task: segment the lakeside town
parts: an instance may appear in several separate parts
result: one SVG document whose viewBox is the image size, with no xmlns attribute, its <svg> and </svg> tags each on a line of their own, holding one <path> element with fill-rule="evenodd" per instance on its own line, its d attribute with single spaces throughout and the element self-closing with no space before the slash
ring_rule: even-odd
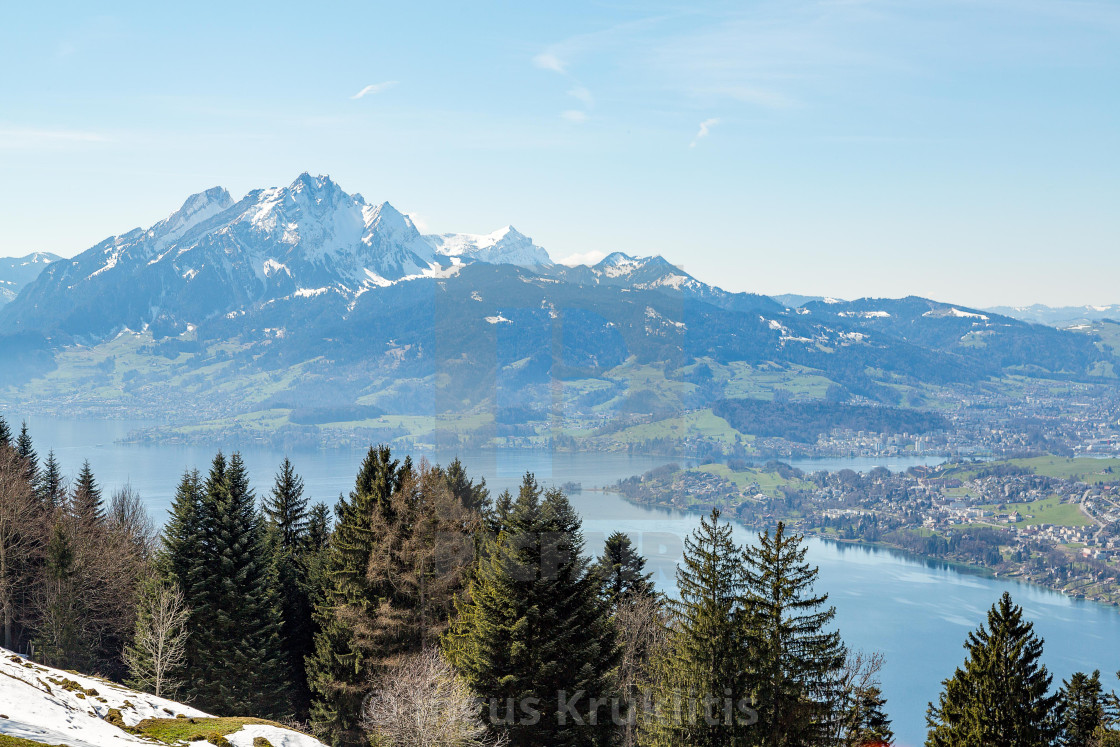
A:
<svg viewBox="0 0 1120 747">
<path fill-rule="evenodd" d="M 800 532 L 836 541 L 870 543 L 901 549 L 924 557 L 976 566 L 997 575 L 1043 585 L 1069 595 L 1116 605 L 1120 604 L 1120 459 L 1042 456 L 998 461 L 956 461 L 933 467 L 913 467 L 901 473 L 878 468 L 864 474 L 848 470 L 806 473 L 774 459 L 759 467 L 734 459 L 725 464 L 713 462 L 686 469 L 673 464 L 620 482 L 613 488 L 629 500 L 640 504 L 706 512 L 716 508 L 750 526 L 766 528 L 782 520 Z"/>
</svg>

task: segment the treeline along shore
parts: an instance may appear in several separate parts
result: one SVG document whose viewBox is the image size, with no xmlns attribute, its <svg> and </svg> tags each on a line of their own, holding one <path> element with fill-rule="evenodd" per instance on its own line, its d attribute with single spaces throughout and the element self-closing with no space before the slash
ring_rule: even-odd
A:
<svg viewBox="0 0 1120 747">
<path fill-rule="evenodd" d="M 527 473 L 516 491 L 495 496 L 457 460 L 443 467 L 396 456 L 387 446 L 370 447 L 358 468 L 353 488 L 333 506 L 310 503 L 294 464 L 284 459 L 269 490 L 258 496 L 237 453 L 215 453 L 206 472 L 191 470 L 180 476 L 170 517 L 158 532 L 138 496 L 126 487 L 106 498 L 87 462 L 69 486 L 53 453 L 40 460 L 26 424 L 16 433 L 0 418 L 0 597 L 4 646 L 50 666 L 90 672 L 221 715 L 266 717 L 286 721 L 334 745 L 682 745 L 882 745 L 894 739 L 879 676 L 884 658 L 846 647 L 801 536 L 782 520 L 741 547 L 720 510 L 712 509 L 685 543 L 672 597 L 658 593 L 629 537 L 614 532 L 599 549 L 586 547 L 580 519 L 561 490 L 546 489 Z M 1041 660 L 1043 643 L 1006 593 L 967 639 L 965 658 L 928 711 L 928 745 L 1120 745 L 1114 694 L 1103 692 L 1098 673 L 1079 673 L 1056 687 Z"/>
</svg>

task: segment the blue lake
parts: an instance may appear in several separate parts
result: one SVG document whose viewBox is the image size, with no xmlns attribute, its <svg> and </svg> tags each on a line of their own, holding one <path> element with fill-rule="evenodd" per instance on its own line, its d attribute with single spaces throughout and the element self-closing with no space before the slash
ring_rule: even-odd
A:
<svg viewBox="0 0 1120 747">
<path fill-rule="evenodd" d="M 965 635 L 985 619 L 986 610 L 1008 589 L 1046 640 L 1045 659 L 1058 683 L 1076 671 L 1100 668 L 1107 687 L 1117 686 L 1113 673 L 1120 668 L 1120 613 L 1114 608 L 1068 598 L 1045 589 L 994 578 L 888 550 L 809 539 L 809 559 L 821 569 L 817 589 L 828 592 L 837 610 L 836 623 L 849 647 L 886 654 L 883 684 L 899 745 L 918 745 L 924 740 L 926 704 L 937 697 L 941 683 L 963 660 Z M 583 517 L 589 552 L 597 552 L 606 534 L 618 530 L 630 533 L 647 558 L 661 588 L 670 592 L 683 538 L 698 525 L 700 515 L 631 505 L 615 495 L 592 490 L 671 461 L 661 457 L 528 451 L 491 451 L 460 454 L 470 474 L 485 476 L 492 489 L 515 488 L 525 471 L 533 471 L 542 483 L 556 485 L 570 481 L 582 483 L 583 490 L 570 498 Z M 205 469 L 217 447 L 121 445 L 115 442 L 140 424 L 123 421 L 72 421 L 35 418 L 29 425 L 41 458 L 52 448 L 67 474 L 75 475 L 83 459 L 89 459 L 96 476 L 108 491 L 129 481 L 145 500 L 154 517 L 162 522 L 179 476 L 189 467 Z M 363 450 L 283 450 L 251 444 L 224 444 L 241 450 L 259 494 L 269 488 L 279 460 L 288 455 L 304 478 L 311 498 L 332 504 L 339 493 L 350 490 Z M 938 460 L 918 458 L 904 461 L 871 459 L 794 462 L 803 469 L 869 469 L 879 464 L 895 469 Z M 754 535 L 748 528 L 736 527 L 738 542 L 749 542 Z M 445 463 L 455 455 L 425 455 Z"/>
</svg>

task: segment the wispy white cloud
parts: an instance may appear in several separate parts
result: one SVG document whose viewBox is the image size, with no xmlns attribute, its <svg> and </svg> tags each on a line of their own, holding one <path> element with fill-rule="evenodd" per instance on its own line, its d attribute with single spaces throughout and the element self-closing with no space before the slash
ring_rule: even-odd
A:
<svg viewBox="0 0 1120 747">
<path fill-rule="evenodd" d="M 75 130 L 32 128 L 8 128 L 0 127 L 0 149 L 13 150 L 67 146 L 105 142 L 109 138 L 99 133 Z"/>
<path fill-rule="evenodd" d="M 349 98 L 360 99 L 368 95 L 375 95 L 383 92 L 397 85 L 398 81 L 392 80 L 374 84 L 368 85 Z"/>
<path fill-rule="evenodd" d="M 576 253 L 564 258 L 558 260 L 558 264 L 569 266 L 584 265 L 592 265 L 596 264 L 607 256 L 605 252 L 594 250 L 583 253 Z"/>
<path fill-rule="evenodd" d="M 566 63 L 562 60 L 553 52 L 544 52 L 537 55 L 533 58 L 533 64 L 537 67 L 559 73 L 566 73 Z"/>
<path fill-rule="evenodd" d="M 594 108 L 594 98 L 591 92 L 586 87 L 578 85 L 568 91 L 568 95 L 573 97 L 580 101 L 589 109 Z"/>
<path fill-rule="evenodd" d="M 431 231 L 430 226 L 426 220 L 417 212 L 410 212 L 405 214 L 411 221 L 420 233 L 428 233 Z"/>
<path fill-rule="evenodd" d="M 710 133 L 711 129 L 720 123 L 720 118 L 710 118 L 701 122 L 697 133 L 694 137 L 689 146 L 690 148 L 694 148 L 700 140 L 706 138 Z"/>
<path fill-rule="evenodd" d="M 573 123 L 580 124 L 584 123 L 589 120 L 589 116 L 586 112 L 579 110 L 567 110 L 562 112 L 561 117 L 565 120 Z"/>
</svg>

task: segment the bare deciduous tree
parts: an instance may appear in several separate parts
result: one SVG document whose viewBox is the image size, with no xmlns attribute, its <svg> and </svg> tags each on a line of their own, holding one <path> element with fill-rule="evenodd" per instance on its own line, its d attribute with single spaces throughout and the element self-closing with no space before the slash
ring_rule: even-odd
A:
<svg viewBox="0 0 1120 747">
<path fill-rule="evenodd" d="M 506 742 L 491 735 L 478 717 L 474 695 L 464 680 L 457 674 L 436 649 L 429 649 L 409 657 L 383 674 L 374 684 L 374 689 L 363 708 L 363 728 L 369 733 L 374 744 L 390 747 L 502 747 Z"/>
<path fill-rule="evenodd" d="M 189 633 L 185 628 L 189 614 L 182 592 L 177 585 L 153 581 L 145 588 L 138 613 L 134 641 L 125 649 L 124 657 L 131 676 L 131 684 L 159 696 L 173 695 L 182 684 L 175 676 L 185 662 L 186 641 Z"/>
<path fill-rule="evenodd" d="M 643 689 L 652 687 L 654 674 L 652 663 L 661 652 L 667 641 L 668 620 L 659 597 L 637 594 L 620 604 L 615 616 L 618 643 L 621 653 L 621 660 L 617 671 L 618 689 L 633 707 L 637 707 Z M 632 747 L 637 744 L 637 726 L 628 718 L 622 733 L 624 747 Z"/>
<path fill-rule="evenodd" d="M 134 553 L 137 558 L 145 561 L 151 558 L 157 546 L 159 534 L 139 495 L 129 484 L 126 485 L 112 494 L 107 520 L 110 528 L 127 539 L 134 549 Z"/>
<path fill-rule="evenodd" d="M 16 621 L 17 609 L 17 594 L 26 581 L 23 577 L 27 559 L 41 547 L 41 534 L 39 526 L 39 509 L 32 487 L 27 481 L 25 464 L 16 451 L 5 444 L 0 444 L 0 617 L 3 629 L 3 645 L 10 649 L 13 644 L 13 626 Z"/>
</svg>

